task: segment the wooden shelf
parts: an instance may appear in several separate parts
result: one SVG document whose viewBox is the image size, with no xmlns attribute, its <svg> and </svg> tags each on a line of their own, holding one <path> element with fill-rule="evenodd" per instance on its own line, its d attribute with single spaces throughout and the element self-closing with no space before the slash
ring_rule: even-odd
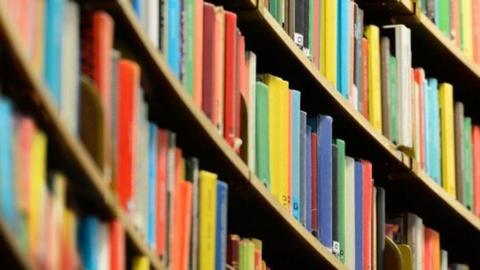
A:
<svg viewBox="0 0 480 270">
<path fill-rule="evenodd" d="M 427 77 L 433 77 L 439 79 L 440 82 L 448 82 L 454 85 L 455 95 L 456 99 L 461 100 L 465 103 L 467 115 L 480 119 L 480 111 L 475 109 L 480 98 L 480 92 L 478 88 L 480 84 L 480 66 L 467 56 L 455 43 L 439 30 L 439 29 L 428 17 L 417 9 L 411 0 L 358 0 L 359 4 L 364 10 L 367 23 L 382 24 L 389 24 L 393 23 L 404 24 L 410 28 L 412 32 L 412 40 L 413 66 L 423 67 L 426 71 Z"/>
<path fill-rule="evenodd" d="M 189 155 L 199 157 L 201 169 L 207 169 L 217 173 L 221 179 L 229 182 L 229 203 L 230 207 L 229 216 L 229 232 L 247 236 L 257 237 L 263 241 L 266 261 L 270 262 L 268 255 L 280 252 L 289 255 L 290 261 L 295 261 L 299 265 L 318 265 L 328 269 L 346 269 L 326 248 L 283 208 L 252 174 L 247 166 L 226 142 L 203 112 L 195 106 L 180 82 L 173 76 L 166 63 L 164 57 L 153 45 L 141 27 L 129 2 L 117 0 L 99 2 L 84 1 L 87 8 L 108 10 L 114 17 L 118 31 L 116 35 L 116 45 L 127 58 L 131 58 L 138 62 L 142 68 L 142 81 L 144 85 L 155 86 L 159 88 L 149 92 L 149 103 L 154 112 L 153 120 L 177 133 L 180 147 Z M 296 249 L 288 249 L 277 243 L 287 243 Z M 289 269 L 282 260 L 283 265 L 274 266 L 279 269 Z M 165 115 L 175 115 L 175 119 L 166 119 Z M 247 222 L 245 221 L 257 220 L 263 222 Z M 279 257 L 271 255 L 272 260 Z M 276 228 L 272 228 L 271 224 L 276 224 Z"/>
<path fill-rule="evenodd" d="M 112 194 L 99 169 L 88 154 L 79 140 L 67 131 L 54 107 L 48 90 L 32 70 L 30 65 L 26 58 L 21 44 L 4 10 L 0 10 L 0 42 L 6 51 L 4 54 L 6 58 L 2 60 L 4 65 L 10 65 L 11 69 L 5 76 L 12 82 L 18 82 L 19 93 L 15 93 L 13 98 L 15 103 L 32 108 L 34 117 L 37 123 L 48 135 L 50 151 L 61 162 L 53 160 L 53 164 L 62 164 L 62 168 L 66 174 L 73 189 L 81 204 L 82 210 L 93 213 L 103 218 L 117 218 L 126 230 L 128 249 L 137 254 L 142 254 L 148 257 L 153 269 L 164 269 L 161 260 L 151 252 L 140 235 L 136 230 L 121 208 Z"/>
<path fill-rule="evenodd" d="M 0 218 L 0 251 L 2 255 L 2 267 L 5 267 L 7 269 L 28 269 L 32 270 L 37 269 L 33 263 L 30 259 L 25 253 L 21 251 L 19 246 L 18 239 L 16 239 L 8 229 L 5 223 Z"/>
</svg>

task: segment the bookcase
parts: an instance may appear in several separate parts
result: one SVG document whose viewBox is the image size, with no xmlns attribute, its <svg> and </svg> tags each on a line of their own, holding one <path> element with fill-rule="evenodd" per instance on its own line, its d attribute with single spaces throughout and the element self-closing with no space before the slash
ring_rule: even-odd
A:
<svg viewBox="0 0 480 270">
<path fill-rule="evenodd" d="M 107 11 L 115 21 L 115 47 L 125 56 L 136 61 L 142 67 L 142 84 L 149 86 L 146 94 L 154 123 L 177 132 L 177 142 L 188 156 L 198 157 L 202 162 L 202 168 L 216 172 L 229 183 L 229 232 L 255 236 L 263 241 L 265 257 L 286 269 L 349 269 L 325 247 L 283 207 L 218 132 L 206 115 L 196 106 L 182 85 L 169 68 L 164 55 L 156 49 L 141 26 L 129 0 L 78 0 L 79 5 L 86 9 Z M 468 263 L 472 269 L 480 268 L 480 261 L 473 248 L 480 239 L 480 219 L 428 177 L 414 159 L 397 149 L 391 141 L 374 129 L 365 117 L 352 106 L 318 70 L 269 12 L 262 0 L 240 0 L 230 1 L 216 0 L 212 2 L 236 13 L 242 33 L 246 38 L 246 47 L 257 55 L 257 73 L 272 73 L 289 81 L 292 88 L 302 90 L 302 109 L 310 113 L 326 113 L 335 119 L 334 137 L 343 139 L 348 142 L 347 154 L 372 161 L 375 183 L 385 187 L 387 211 L 412 211 L 419 215 L 425 223 L 439 232 L 450 256 Z M 166 269 L 163 261 L 152 252 L 103 180 L 102 174 L 79 140 L 69 133 L 56 111 L 46 86 L 33 71 L 22 50 L 15 25 L 8 21 L 6 12 L 0 9 L 0 33 L 2 68 L 6 78 L 14 81 L 22 91 L 13 95 L 14 102 L 29 112 L 51 141 L 49 151 L 55 153 L 52 163 L 75 181 L 69 181 L 84 210 L 107 220 L 116 218 L 125 231 L 127 242 L 127 254 L 147 256 L 151 269 Z M 446 39 L 433 23 L 409 0 L 395 0 L 376 1 L 362 0 L 357 3 L 366 11 L 365 21 L 382 25 L 389 22 L 405 24 L 412 29 L 412 48 L 414 65 L 422 66 L 430 75 L 455 85 L 455 98 L 465 103 L 471 117 L 477 120 L 480 115 L 474 108 L 480 96 L 474 89 L 480 82 L 480 67 L 467 58 L 450 40 Z M 7 231 L 0 218 L 0 249 L 9 269 L 36 269 L 28 257 L 20 251 L 13 235 Z M 439 58 L 448 65 L 439 65 Z"/>
</svg>

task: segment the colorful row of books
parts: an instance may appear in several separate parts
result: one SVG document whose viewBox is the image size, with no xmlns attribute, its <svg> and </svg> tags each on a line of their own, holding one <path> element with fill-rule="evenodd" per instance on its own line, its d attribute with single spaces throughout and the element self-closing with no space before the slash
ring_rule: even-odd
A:
<svg viewBox="0 0 480 270">
<path fill-rule="evenodd" d="M 443 270 L 452 269 L 470 269 L 466 264 L 454 264 L 448 261 L 448 251 L 441 249 L 441 243 L 440 234 L 434 230 L 425 226 L 422 219 L 413 213 L 403 213 L 399 214 L 387 215 L 387 221 L 385 229 L 386 239 L 385 253 L 396 252 L 393 250 L 397 249 L 398 255 L 396 260 L 392 260 L 396 256 L 385 256 L 391 260 L 384 262 L 386 269 L 423 269 L 428 270 L 439 269 Z M 401 268 L 397 267 L 403 264 L 407 264 L 411 267 Z"/>
<path fill-rule="evenodd" d="M 8 233 L 15 235 L 15 239 L 20 247 L 28 256 L 36 267 L 43 269 L 126 269 L 126 260 L 125 233 L 122 226 L 116 221 L 104 222 L 93 216 L 81 216 L 77 214 L 79 209 L 74 209 L 69 205 L 76 205 L 75 198 L 71 197 L 73 193 L 69 187 L 67 179 L 60 173 L 55 171 L 49 171 L 47 167 L 47 139 L 45 134 L 37 128 L 32 119 L 15 112 L 13 105 L 6 99 L 0 96 L 0 116 L 2 127 L 0 153 L 0 168 L 1 218 L 8 229 Z"/>
<path fill-rule="evenodd" d="M 430 0 L 423 0 L 418 2 L 421 11 L 436 24 L 443 34 L 454 42 L 456 46 L 463 50 L 466 56 L 480 65 L 480 29 L 477 27 L 480 23 L 480 1 L 476 0 L 442 0 L 438 1 Z"/>
<path fill-rule="evenodd" d="M 251 270 L 255 269 L 262 270 L 268 270 L 270 269 L 267 265 L 262 256 L 262 248 L 263 244 L 261 240 L 254 238 L 242 238 L 238 235 L 234 234 L 230 234 L 228 237 L 227 260 L 227 265 L 231 267 L 231 269 L 246 270 Z"/>
</svg>

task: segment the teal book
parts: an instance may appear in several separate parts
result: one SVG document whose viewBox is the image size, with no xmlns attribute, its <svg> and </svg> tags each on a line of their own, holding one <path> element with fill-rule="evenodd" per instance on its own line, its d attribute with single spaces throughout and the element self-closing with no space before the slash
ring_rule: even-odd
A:
<svg viewBox="0 0 480 270">
<path fill-rule="evenodd" d="M 290 90 L 291 100 L 291 135 L 291 152 L 290 150 L 291 158 L 291 193 L 292 201 L 291 205 L 294 218 L 300 221 L 300 184 L 301 158 L 300 154 L 301 140 L 300 136 L 301 130 L 301 110 L 300 106 L 301 94 L 298 90 Z"/>
<path fill-rule="evenodd" d="M 399 133 L 398 126 L 399 128 L 398 109 L 398 100 L 397 75 L 397 61 L 395 56 L 390 56 L 389 65 L 389 70 L 390 88 L 389 86 L 390 94 L 389 96 L 390 98 L 389 114 L 390 118 L 390 132 L 391 140 L 395 143 L 399 143 Z"/>
<path fill-rule="evenodd" d="M 193 97 L 194 95 L 194 54 L 195 34 L 194 29 L 195 17 L 196 15 L 194 11 L 195 4 L 195 0 L 184 0 L 184 15 L 185 17 L 183 23 L 183 47 L 184 69 L 182 78 L 185 88 L 190 96 Z"/>
<path fill-rule="evenodd" d="M 350 73 L 352 69 L 350 66 L 351 58 L 351 44 L 352 40 L 350 36 L 352 24 L 351 19 L 351 0 L 337 0 L 338 5 L 337 9 L 338 13 L 338 20 L 337 35 L 338 39 L 337 46 L 337 77 L 338 89 L 341 94 L 346 98 L 348 98 L 350 94 L 351 81 L 351 77 Z"/>
<path fill-rule="evenodd" d="M 472 211 L 473 207 L 473 151 L 471 138 L 472 126 L 472 119 L 469 117 L 465 117 L 464 120 L 464 126 L 463 124 L 464 130 L 463 134 L 464 136 L 464 194 L 465 206 Z"/>
<path fill-rule="evenodd" d="M 432 103 L 430 104 L 432 109 L 432 113 L 431 117 L 432 121 L 432 140 L 431 138 L 432 146 L 432 158 L 431 165 L 432 163 L 431 177 L 436 183 L 441 184 L 441 150 L 440 127 L 440 122 L 439 99 L 438 83 L 437 79 L 429 79 L 429 90 L 431 95 L 431 99 Z"/>
<path fill-rule="evenodd" d="M 336 228 L 333 230 L 336 231 L 336 235 L 333 238 L 337 240 L 338 244 L 339 257 L 342 262 L 345 262 L 345 225 L 345 217 L 346 213 L 345 208 L 345 181 L 346 160 L 345 149 L 345 142 L 340 139 L 335 139 L 336 153 L 336 160 L 332 160 L 336 165 L 336 172 L 334 176 L 333 182 L 334 204 L 334 209 L 336 221 L 335 220 Z"/>
<path fill-rule="evenodd" d="M 255 121 L 256 127 L 256 132 L 255 137 L 256 143 L 255 147 L 256 157 L 256 162 L 255 167 L 257 176 L 267 188 L 270 188 L 270 172 L 269 143 L 269 114 L 268 107 L 269 109 L 268 92 L 268 86 L 262 82 L 256 82 L 256 117 Z"/>
</svg>

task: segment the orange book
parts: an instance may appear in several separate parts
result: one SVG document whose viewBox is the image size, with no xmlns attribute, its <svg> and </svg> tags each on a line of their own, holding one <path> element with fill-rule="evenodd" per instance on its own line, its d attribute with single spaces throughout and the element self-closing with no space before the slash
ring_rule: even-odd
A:
<svg viewBox="0 0 480 270">
<path fill-rule="evenodd" d="M 119 77 L 118 114 L 117 147 L 118 151 L 117 155 L 116 178 L 116 187 L 118 198 L 122 207 L 128 211 L 132 204 L 134 168 L 134 162 L 133 158 L 134 148 L 134 144 L 133 140 L 135 124 L 135 112 L 134 101 L 137 100 L 136 96 L 140 88 L 140 67 L 133 61 L 121 59 L 119 63 Z"/>
<path fill-rule="evenodd" d="M 202 108 L 203 71 L 203 19 L 203 0 L 195 0 L 194 3 L 195 24 L 194 25 L 194 80 L 194 101 L 198 108 Z"/>
<path fill-rule="evenodd" d="M 110 264 L 111 270 L 124 270 L 126 266 L 126 251 L 125 236 L 125 232 L 121 223 L 116 220 L 114 220 L 109 223 L 109 227 L 110 237 L 109 236 L 110 244 Z"/>
<path fill-rule="evenodd" d="M 192 198 L 192 184 L 184 180 L 180 180 L 175 183 L 175 209 L 175 217 L 173 229 L 173 238 L 171 268 L 173 270 L 188 270 L 190 238 L 191 228 Z"/>
<path fill-rule="evenodd" d="M 181 268 L 179 269 L 185 270 L 189 270 L 190 252 L 190 242 L 192 227 L 191 229 L 192 223 L 192 209 L 193 191 L 192 182 L 182 181 L 182 195 L 183 193 L 182 203 L 184 204 L 183 209 L 183 213 L 184 221 L 182 225 L 183 228 L 182 232 L 183 242 L 182 240 L 181 263 Z"/>
<path fill-rule="evenodd" d="M 111 93 L 112 85 L 112 65 L 111 54 L 113 46 L 114 28 L 114 22 L 110 15 L 103 11 L 86 12 L 81 19 L 81 66 L 82 72 L 92 79 L 96 86 L 101 102 L 103 110 L 104 126 L 105 131 L 104 136 L 103 148 L 104 154 L 104 163 L 102 169 L 105 177 L 107 181 L 111 180 L 112 174 L 112 147 L 110 141 L 111 137 L 111 117 L 112 113 L 111 109 L 112 97 Z"/>
<path fill-rule="evenodd" d="M 429 228 L 425 227 L 424 230 L 424 251 L 423 256 L 424 270 L 440 270 L 440 238 L 439 233 Z"/>
</svg>

